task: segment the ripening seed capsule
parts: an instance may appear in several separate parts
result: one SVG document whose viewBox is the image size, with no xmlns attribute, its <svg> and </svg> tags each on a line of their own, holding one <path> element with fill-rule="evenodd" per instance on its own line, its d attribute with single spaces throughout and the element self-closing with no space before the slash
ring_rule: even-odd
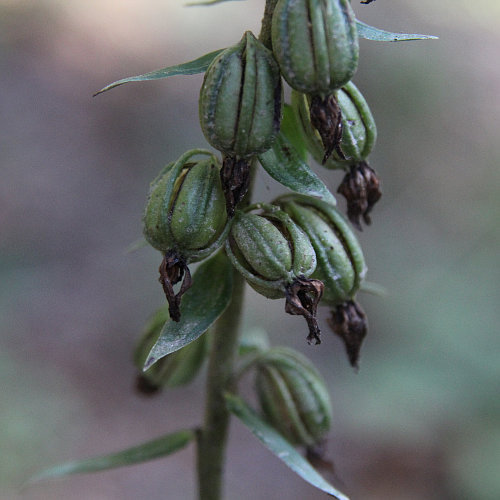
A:
<svg viewBox="0 0 500 500">
<path fill-rule="evenodd" d="M 320 281 L 308 278 L 313 272 L 316 266 L 316 257 L 312 246 L 307 236 L 291 219 L 286 213 L 271 205 L 259 204 L 254 207 L 263 209 L 261 214 L 237 211 L 234 217 L 226 244 L 226 252 L 232 263 L 258 293 L 273 299 L 286 297 L 286 313 L 303 315 L 308 323 L 309 331 L 308 341 L 314 340 L 319 344 L 319 329 L 315 317 L 317 304 L 322 294 L 323 285 Z"/>
<path fill-rule="evenodd" d="M 353 83 L 349 82 L 336 92 L 337 98 L 342 116 L 342 137 L 340 148 L 345 157 L 343 160 L 335 150 L 322 166 L 331 169 L 345 169 L 366 160 L 372 150 L 376 140 L 377 131 L 374 119 L 366 101 L 361 93 Z M 324 155 L 324 150 L 320 135 L 313 126 L 310 119 L 309 97 L 293 90 L 292 95 L 292 106 L 303 137 L 311 154 L 316 161 L 321 163 Z"/>
<path fill-rule="evenodd" d="M 171 318 L 179 322 L 180 314 L 179 308 L 181 295 L 190 287 L 191 280 L 187 264 L 199 261 L 207 257 L 223 244 L 229 229 L 225 207 L 225 201 L 220 179 L 220 163 L 212 153 L 202 150 L 193 150 L 184 154 L 175 162 L 168 165 L 152 183 L 143 218 L 145 239 L 164 255 L 160 270 L 160 279 L 170 306 Z M 182 280 L 185 273 L 185 277 L 181 289 L 176 295 L 172 286 Z M 198 154 L 208 158 L 196 161 L 191 159 Z"/>
<path fill-rule="evenodd" d="M 248 30 L 238 44 L 225 50 L 217 56 L 206 71 L 200 94 L 199 107 L 201 128 L 208 142 L 214 147 L 230 157 L 246 158 L 264 152 L 270 148 L 279 131 L 282 109 L 282 89 L 280 73 L 272 53 Z"/>
<path fill-rule="evenodd" d="M 279 132 L 282 113 L 282 86 L 279 68 L 272 54 L 251 32 L 247 31 L 238 44 L 223 51 L 210 65 L 205 74 L 199 100 L 199 112 L 201 128 L 208 142 L 215 148 L 223 152 L 223 164 L 221 175 L 228 216 L 232 218 L 237 205 L 244 197 L 248 189 L 251 157 L 264 152 L 270 148 Z"/>
<path fill-rule="evenodd" d="M 351 228 L 340 212 L 333 206 L 315 198 L 298 195 L 287 195 L 275 201 L 308 236 L 316 254 L 317 264 L 313 277 L 321 280 L 325 286 L 322 301 L 330 305 L 337 305 L 351 299 L 357 292 L 366 273 L 366 267 L 361 247 Z"/>
<path fill-rule="evenodd" d="M 358 37 L 355 17 L 348 0 L 278 0 L 272 19 L 272 36 L 273 52 L 285 79 L 292 88 L 311 97 L 310 108 L 311 122 L 320 135 L 324 147 L 323 164 L 335 150 L 339 156 L 344 156 L 340 147 L 342 135 L 342 122 L 340 109 L 334 92 L 349 82 L 357 69 L 359 53 Z"/>
<path fill-rule="evenodd" d="M 355 16 L 348 0 L 279 0 L 273 13 L 272 26 L 272 40 L 273 52 L 285 79 L 292 88 L 303 93 L 326 97 L 347 83 L 355 73 L 358 64 L 359 48 Z"/>
<path fill-rule="evenodd" d="M 329 430 L 332 418 L 330 396 L 324 380 L 309 360 L 297 351 L 283 347 L 271 349 L 260 355 L 257 362 L 255 382 L 259 404 L 264 417 L 268 423 L 287 439 L 292 445 L 312 447 L 320 443 Z"/>
</svg>

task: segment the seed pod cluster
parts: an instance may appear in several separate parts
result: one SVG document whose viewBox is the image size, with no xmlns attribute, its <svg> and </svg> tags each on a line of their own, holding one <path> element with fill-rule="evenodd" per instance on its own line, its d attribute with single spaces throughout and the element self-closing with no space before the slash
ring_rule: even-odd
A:
<svg viewBox="0 0 500 500">
<path fill-rule="evenodd" d="M 366 267 L 360 244 L 349 225 L 340 213 L 331 205 L 314 198 L 296 195 L 282 197 L 274 202 L 285 210 L 298 226 L 302 228 L 308 236 L 315 251 L 317 259 L 317 267 L 312 277 L 321 280 L 324 284 L 323 302 L 333 308 L 330 324 L 334 332 L 342 338 L 350 361 L 353 366 L 357 366 L 361 345 L 366 335 L 367 327 L 365 315 L 360 306 L 354 301 L 354 297 L 359 289 L 366 272 Z"/>
</svg>

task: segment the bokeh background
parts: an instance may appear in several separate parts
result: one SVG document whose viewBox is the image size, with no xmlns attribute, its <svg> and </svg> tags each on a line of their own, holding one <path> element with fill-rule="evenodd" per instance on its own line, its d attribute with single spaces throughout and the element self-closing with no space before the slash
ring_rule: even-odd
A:
<svg viewBox="0 0 500 500">
<path fill-rule="evenodd" d="M 141 215 L 149 183 L 161 167 L 189 148 L 206 145 L 197 122 L 197 97 L 202 75 L 127 85 L 92 100 L 91 93 L 113 80 L 188 60 L 236 42 L 246 28 L 258 32 L 264 0 L 185 8 L 182 0 L 0 0 L 0 499 L 188 500 L 196 497 L 193 446 L 169 458 L 138 466 L 19 489 L 21 484 L 40 469 L 62 461 L 115 451 L 201 421 L 203 404 L 203 376 L 187 388 L 173 390 L 156 399 L 140 399 L 133 391 L 132 347 L 147 318 L 164 301 L 157 279 L 158 253 L 148 248 L 129 254 L 125 249 L 141 236 Z M 499 230 L 499 180 L 500 5 L 497 0 L 377 1 L 369 5 L 352 4 L 361 20 L 390 30 L 436 34 L 441 40 L 394 44 L 362 41 L 360 66 L 355 81 L 367 98 L 378 124 L 379 140 L 370 162 L 383 178 L 384 197 L 373 214 L 373 225 L 360 234 L 369 267 L 369 279 L 387 287 L 387 296 L 359 296 L 371 322 L 358 374 L 349 367 L 341 343 L 328 332 L 325 309 L 320 315 L 325 340 L 318 348 L 306 345 L 303 320 L 284 315 L 282 301 L 267 301 L 249 292 L 244 325 L 258 324 L 268 330 L 274 343 L 292 345 L 314 360 L 331 387 L 334 417 L 328 452 L 335 465 L 335 483 L 355 500 L 441 500 L 445 499 L 496 500 L 500 497 Z M 298 478 L 236 422 L 231 429 L 226 478 L 227 499 L 326 498 Z M 264 172 L 258 179 L 258 198 L 268 201 L 277 192 L 275 184 Z M 333 190 L 340 180 L 339 174 L 318 170 Z M 243 390 L 252 391 L 249 379 Z"/>
</svg>

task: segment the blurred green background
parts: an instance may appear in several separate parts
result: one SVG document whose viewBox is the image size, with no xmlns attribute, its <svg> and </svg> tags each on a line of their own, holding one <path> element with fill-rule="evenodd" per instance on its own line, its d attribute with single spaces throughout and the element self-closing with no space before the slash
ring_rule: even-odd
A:
<svg viewBox="0 0 500 500">
<path fill-rule="evenodd" d="M 42 484 L 19 491 L 19 486 L 33 473 L 54 463 L 114 451 L 201 421 L 203 404 L 203 376 L 187 388 L 175 389 L 152 401 L 134 395 L 131 349 L 149 314 L 164 301 L 157 279 L 158 253 L 148 248 L 127 255 L 126 248 L 141 236 L 141 215 L 149 183 L 163 165 L 191 147 L 206 146 L 197 122 L 197 97 L 202 75 L 124 86 L 92 100 L 91 93 L 113 80 L 188 60 L 236 42 L 246 28 L 258 32 L 264 0 L 250 0 L 209 7 L 185 8 L 179 0 L 0 0 L 0 499 L 179 500 L 196 498 L 193 447 L 169 458 L 126 469 Z M 370 162 L 382 176 L 384 195 L 373 215 L 373 224 L 360 235 L 369 267 L 369 279 L 387 287 L 387 297 L 359 296 L 371 323 L 358 374 L 349 367 L 341 343 L 328 332 L 325 309 L 319 314 L 325 340 L 318 348 L 306 345 L 304 321 L 283 314 L 283 303 L 248 294 L 245 325 L 259 324 L 271 333 L 273 343 L 290 344 L 313 359 L 330 385 L 335 419 L 329 441 L 329 454 L 335 465 L 335 483 L 355 500 L 429 500 L 438 499 L 497 500 L 500 496 L 499 250 L 499 181 L 500 5 L 497 0 L 377 1 L 368 5 L 352 4 L 360 20 L 391 30 L 439 35 L 440 40 L 394 44 L 362 41 L 360 66 L 355 81 L 369 102 L 378 125 L 379 140 Z M 298 479 L 235 421 L 231 431 L 226 480 L 227 499 L 318 499 L 326 497 Z M 275 184 L 264 172 L 258 179 L 258 199 L 269 201 L 278 190 Z M 341 176 L 317 169 L 333 190 Z"/>
</svg>

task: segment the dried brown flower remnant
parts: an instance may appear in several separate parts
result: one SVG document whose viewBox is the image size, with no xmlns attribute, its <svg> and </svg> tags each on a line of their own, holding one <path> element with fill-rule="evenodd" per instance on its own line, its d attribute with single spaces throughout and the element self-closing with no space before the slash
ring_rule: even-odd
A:
<svg viewBox="0 0 500 500">
<path fill-rule="evenodd" d="M 192 283 L 191 275 L 188 267 L 183 259 L 178 257 L 176 253 L 174 251 L 166 253 L 159 268 L 160 277 L 159 280 L 162 285 L 165 295 L 169 305 L 169 312 L 172 319 L 177 322 L 180 320 L 180 306 L 182 295 L 191 287 Z M 172 285 L 178 284 L 183 279 L 180 289 L 176 294 Z"/>
<path fill-rule="evenodd" d="M 358 368 L 358 364 L 360 349 L 363 341 L 367 333 L 367 322 L 365 313 L 355 301 L 348 301 L 333 309 L 329 324 L 335 334 L 343 340 L 351 366 Z"/>
<path fill-rule="evenodd" d="M 320 135 L 324 148 L 324 156 L 322 162 L 324 164 L 335 150 L 341 159 L 346 159 L 340 147 L 342 136 L 342 114 L 335 95 L 332 94 L 324 98 L 317 96 L 312 96 L 310 107 L 310 115 L 311 123 L 317 130 Z"/>
<path fill-rule="evenodd" d="M 220 176 L 226 202 L 226 209 L 228 217 L 233 217 L 237 204 L 243 199 L 249 188 L 250 174 L 250 160 L 238 158 L 225 155 L 223 161 L 223 165 L 220 172 Z"/>
<path fill-rule="evenodd" d="M 361 216 L 367 225 L 371 224 L 371 219 L 369 214 L 382 195 L 380 188 L 380 181 L 375 171 L 364 161 L 351 167 L 349 172 L 345 176 L 337 191 L 345 197 L 347 201 L 347 214 L 350 221 L 354 225 L 360 230 L 362 230 L 360 220 Z"/>
<path fill-rule="evenodd" d="M 286 299 L 285 311 L 289 314 L 294 315 L 302 315 L 305 319 L 309 328 L 309 333 L 307 339 L 309 344 L 314 340 L 316 344 L 320 344 L 320 330 L 316 318 L 317 306 L 323 294 L 324 286 L 322 282 L 318 280 L 301 277 L 297 277 L 286 289 L 285 293 Z"/>
</svg>

